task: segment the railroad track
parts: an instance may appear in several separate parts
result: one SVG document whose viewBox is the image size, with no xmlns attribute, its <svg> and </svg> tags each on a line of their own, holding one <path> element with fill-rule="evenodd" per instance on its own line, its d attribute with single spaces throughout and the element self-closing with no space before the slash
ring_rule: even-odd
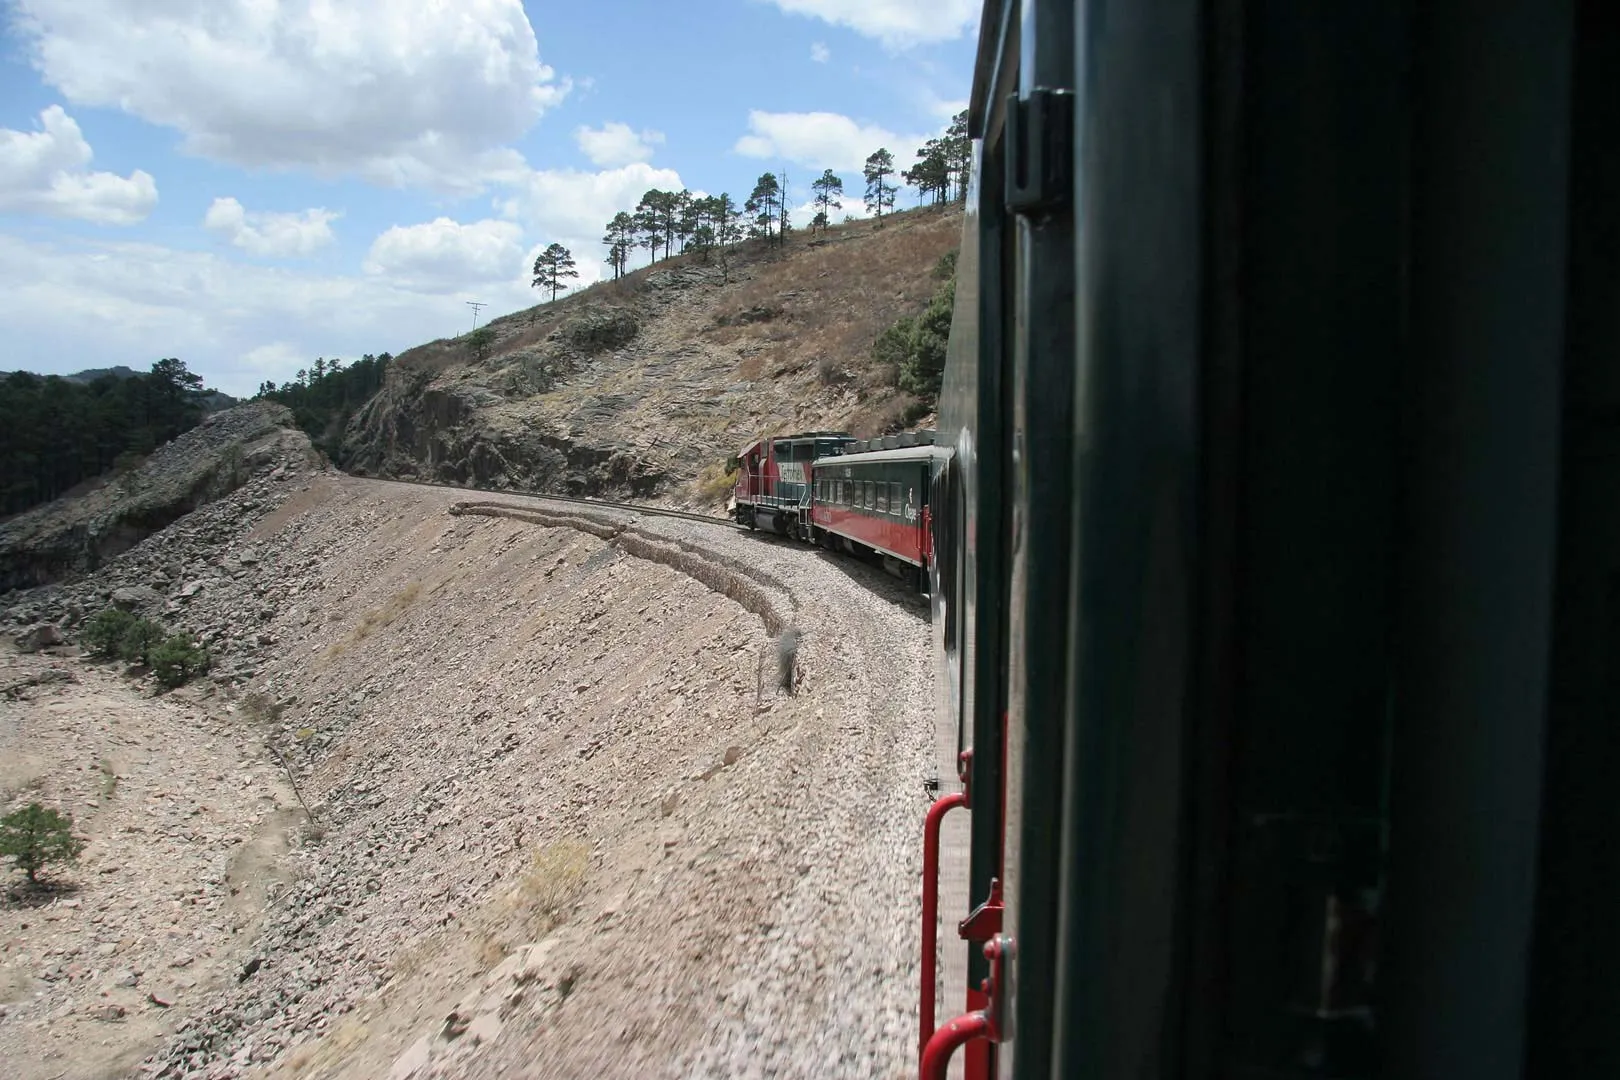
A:
<svg viewBox="0 0 1620 1080">
<path fill-rule="evenodd" d="M 370 480 L 418 486 L 427 486 L 450 490 L 557 502 L 641 514 L 680 518 L 742 531 L 744 527 L 729 519 L 712 515 L 649 506 L 637 503 L 611 501 L 591 498 L 529 492 L 510 489 L 493 489 L 426 481 L 376 477 L 364 477 Z"/>
</svg>

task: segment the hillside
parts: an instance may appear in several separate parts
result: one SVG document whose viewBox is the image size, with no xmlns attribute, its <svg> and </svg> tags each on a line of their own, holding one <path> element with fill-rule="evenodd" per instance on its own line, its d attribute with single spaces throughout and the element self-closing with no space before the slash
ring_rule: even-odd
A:
<svg viewBox="0 0 1620 1080">
<path fill-rule="evenodd" d="M 0 522 L 0 593 L 71 577 L 97 567 L 195 509 L 237 489 L 254 477 L 284 466 L 300 467 L 315 458 L 307 438 L 293 427 L 292 413 L 272 402 L 255 402 L 209 415 L 197 426 L 160 447 L 132 471 L 70 497 L 61 498 Z"/>
<path fill-rule="evenodd" d="M 492 339 L 481 356 L 470 336 L 436 341 L 397 356 L 382 391 L 355 416 L 345 436 L 342 463 L 360 474 L 528 490 L 700 501 L 723 458 L 756 435 L 802 429 L 845 429 L 862 436 L 896 430 L 922 420 L 928 407 L 897 387 L 897 372 L 870 359 L 873 341 L 898 318 L 918 314 L 939 285 L 939 259 L 958 245 L 961 213 L 930 208 L 836 227 L 824 236 L 794 235 L 782 251 L 749 242 L 722 260 L 685 254 L 489 323 Z"/>
</svg>

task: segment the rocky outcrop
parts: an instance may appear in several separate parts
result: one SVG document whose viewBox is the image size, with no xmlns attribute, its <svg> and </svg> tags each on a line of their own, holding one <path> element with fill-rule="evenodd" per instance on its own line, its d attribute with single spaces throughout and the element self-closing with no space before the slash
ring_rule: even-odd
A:
<svg viewBox="0 0 1620 1080">
<path fill-rule="evenodd" d="M 448 339 L 426 344 L 396 358 L 382 390 L 351 419 L 339 460 L 343 468 L 363 475 L 542 493 L 661 499 L 695 506 L 715 495 L 693 482 L 739 447 L 764 433 L 813 429 L 890 430 L 904 411 L 886 406 L 899 392 L 892 381 L 870 373 L 872 341 L 898 317 L 914 314 L 938 286 L 933 273 L 940 256 L 957 242 L 960 217 L 928 211 L 886 219 L 883 231 L 858 222 L 804 247 L 738 249 L 725 267 L 687 255 L 489 323 L 487 340 Z"/>
<path fill-rule="evenodd" d="M 656 494 L 664 478 L 663 472 L 638 455 L 631 445 L 594 445 L 535 421 L 492 412 L 490 407 L 503 404 L 506 398 L 480 383 L 465 382 L 447 385 L 428 384 L 418 372 L 395 370 L 382 391 L 368 403 L 352 423 L 345 452 L 345 466 L 357 474 L 516 490 L 583 495 L 627 494 L 642 498 Z"/>
<path fill-rule="evenodd" d="M 272 402 L 256 402 L 212 414 L 196 427 L 159 448 L 139 469 L 82 495 L 58 500 L 0 523 L 0 593 L 72 577 L 93 570 L 193 510 L 231 493 L 256 476 L 275 470 L 311 468 L 318 460 L 306 435 L 297 429 L 289 409 Z"/>
</svg>

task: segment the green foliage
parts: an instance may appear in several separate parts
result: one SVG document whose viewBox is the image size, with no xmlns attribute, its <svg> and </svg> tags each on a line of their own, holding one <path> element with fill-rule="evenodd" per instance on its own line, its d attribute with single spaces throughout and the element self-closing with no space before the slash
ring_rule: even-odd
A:
<svg viewBox="0 0 1620 1080">
<path fill-rule="evenodd" d="M 887 178 L 895 173 L 893 155 L 885 148 L 881 148 L 867 157 L 863 170 L 863 176 L 867 185 L 865 202 L 868 209 L 874 211 L 879 226 L 884 211 L 893 207 L 897 187 L 887 182 Z"/>
<path fill-rule="evenodd" d="M 972 160 L 972 144 L 968 132 L 968 111 L 964 110 L 954 116 L 942 141 L 948 176 L 955 186 L 951 196 L 955 201 L 965 201 Z"/>
<path fill-rule="evenodd" d="M 208 670 L 210 662 L 209 654 L 184 635 L 170 635 L 159 621 L 141 618 L 116 607 L 109 607 L 90 619 L 80 633 L 80 643 L 94 655 L 147 666 L 162 685 L 173 688 Z"/>
<path fill-rule="evenodd" d="M 949 274 L 936 290 L 923 312 L 914 317 L 903 317 L 882 332 L 873 344 L 872 359 L 879 365 L 892 365 L 899 373 L 898 381 L 901 388 L 929 404 L 937 400 L 943 377 L 954 299 L 954 280 L 955 258 L 953 252 L 940 260 L 936 273 L 948 266 Z"/>
<path fill-rule="evenodd" d="M 127 627 L 119 643 L 117 655 L 121 660 L 131 664 L 140 664 L 150 666 L 154 650 L 165 637 L 165 631 L 162 625 L 152 620 L 135 618 Z"/>
<path fill-rule="evenodd" d="M 18 371 L 0 379 L 0 516 L 16 513 L 60 496 L 83 481 L 110 471 L 124 454 L 143 455 L 200 423 L 210 391 L 204 390 L 201 377 L 190 373 L 182 361 L 170 357 L 153 363 L 151 373 L 121 376 L 109 370 L 85 382 Z"/>
<path fill-rule="evenodd" d="M 484 326 L 471 331 L 466 338 L 466 345 L 480 361 L 487 358 L 489 350 L 493 345 L 495 340 L 495 333 L 490 327 Z"/>
<path fill-rule="evenodd" d="M 85 843 L 72 834 L 73 821 L 70 815 L 61 814 L 38 803 L 33 803 L 0 819 L 0 856 L 10 857 L 17 868 L 24 870 L 30 883 L 38 882 L 38 872 L 50 863 L 70 863 L 77 860 Z"/>
<path fill-rule="evenodd" d="M 818 229 L 825 233 L 829 225 L 832 212 L 842 209 L 843 180 L 830 169 L 826 169 L 822 175 L 811 183 L 816 214 L 811 224 L 812 233 Z"/>
<path fill-rule="evenodd" d="M 201 648 L 188 636 L 176 634 L 164 639 L 150 650 L 149 662 L 154 676 L 160 684 L 171 689 L 183 685 L 191 679 L 206 672 L 210 665 L 210 657 L 207 651 Z"/>
<path fill-rule="evenodd" d="M 343 433 L 352 415 L 382 387 L 393 357 L 386 352 L 379 355 L 366 354 L 362 359 L 346 366 L 342 360 L 317 358 L 312 371 L 302 371 L 297 378 L 278 387 L 273 381 L 261 384 L 256 398 L 272 400 L 287 406 L 294 414 L 296 422 L 310 437 L 313 444 L 341 467 Z"/>
<path fill-rule="evenodd" d="M 749 236 L 763 238 L 767 243 L 780 242 L 781 235 L 779 225 L 781 212 L 784 204 L 782 188 L 775 174 L 768 172 L 759 177 L 755 187 L 744 205 L 744 210 L 749 216 Z"/>
<path fill-rule="evenodd" d="M 110 607 L 103 610 L 86 622 L 79 636 L 81 645 L 93 655 L 109 659 L 118 657 L 125 637 L 137 620 L 132 613 L 114 607 Z"/>
<path fill-rule="evenodd" d="M 636 221 L 629 212 L 619 211 L 607 225 L 602 243 L 608 247 L 608 261 L 614 272 L 614 278 L 618 280 L 628 268 L 630 253 L 636 245 Z"/>
<path fill-rule="evenodd" d="M 902 172 L 902 177 L 907 183 L 917 188 L 922 199 L 927 200 L 930 195 L 936 204 L 946 202 L 951 192 L 951 169 L 943 139 L 929 139 L 925 145 L 917 151 L 917 162 L 912 169 Z"/>
<path fill-rule="evenodd" d="M 571 251 L 557 242 L 552 242 L 539 254 L 534 262 L 532 287 L 550 290 L 550 300 L 555 301 L 558 292 L 567 287 L 566 280 L 579 277 Z"/>
</svg>

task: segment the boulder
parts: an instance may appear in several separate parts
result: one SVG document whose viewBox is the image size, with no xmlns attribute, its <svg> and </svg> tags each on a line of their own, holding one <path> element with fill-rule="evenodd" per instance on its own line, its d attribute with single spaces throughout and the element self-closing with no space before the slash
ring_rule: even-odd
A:
<svg viewBox="0 0 1620 1080">
<path fill-rule="evenodd" d="M 26 629 L 14 638 L 18 652 L 34 653 L 43 648 L 64 644 L 64 640 L 58 628 L 51 623 L 40 623 Z"/>
</svg>

